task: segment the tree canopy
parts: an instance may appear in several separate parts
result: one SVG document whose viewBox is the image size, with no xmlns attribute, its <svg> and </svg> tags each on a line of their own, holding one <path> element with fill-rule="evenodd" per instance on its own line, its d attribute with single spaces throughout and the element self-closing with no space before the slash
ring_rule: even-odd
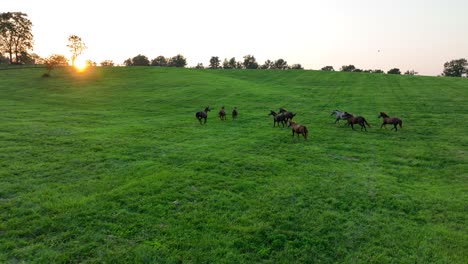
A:
<svg viewBox="0 0 468 264">
<path fill-rule="evenodd" d="M 7 12 L 5 13 L 0 13 L 0 53 L 4 53 L 9 54 L 9 59 L 10 63 L 18 64 L 25 63 L 21 60 L 28 57 L 24 55 L 29 52 L 27 51 L 33 49 L 33 45 L 32 22 L 27 18 L 27 14 L 20 12 Z"/>
<path fill-rule="evenodd" d="M 449 62 L 444 63 L 444 70 L 442 74 L 443 76 L 454 77 L 462 77 L 463 74 L 468 74 L 468 64 L 466 59 L 463 58 L 455 60 L 452 60 Z"/>
<path fill-rule="evenodd" d="M 83 42 L 81 38 L 75 35 L 70 35 L 68 38 L 69 43 L 67 46 L 70 50 L 72 54 L 71 60 L 72 62 L 72 66 L 75 66 L 75 62 L 77 57 L 82 54 L 83 51 L 87 49 L 87 46 Z"/>
</svg>

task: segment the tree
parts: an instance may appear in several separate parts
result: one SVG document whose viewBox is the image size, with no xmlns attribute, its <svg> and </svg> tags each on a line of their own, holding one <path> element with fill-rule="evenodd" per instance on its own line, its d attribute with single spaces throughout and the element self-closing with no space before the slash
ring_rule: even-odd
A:
<svg viewBox="0 0 468 264">
<path fill-rule="evenodd" d="M 333 67 L 334 66 L 326 66 L 320 69 L 323 71 L 335 71 Z"/>
<path fill-rule="evenodd" d="M 403 74 L 408 75 L 417 75 L 418 73 L 419 72 L 415 72 L 414 70 L 409 71 L 411 70 L 408 70 Z"/>
<path fill-rule="evenodd" d="M 132 60 L 133 59 L 129 58 L 127 59 L 122 63 L 126 66 L 132 66 L 133 65 Z"/>
<path fill-rule="evenodd" d="M 27 18 L 27 14 L 19 12 L 8 12 L 6 13 L 0 13 L 0 52 L 3 52 L 9 54 L 9 59 L 10 63 L 14 63 L 18 64 L 22 63 L 21 59 L 21 55 L 28 52 L 27 51 L 33 47 L 32 22 Z"/>
<path fill-rule="evenodd" d="M 392 68 L 394 69 L 390 69 L 387 73 L 388 74 L 401 74 L 400 70 L 397 68 Z"/>
<path fill-rule="evenodd" d="M 199 63 L 194 67 L 197 69 L 204 69 L 203 63 Z"/>
<path fill-rule="evenodd" d="M 219 59 L 220 58 L 216 56 L 212 56 L 210 60 L 210 63 L 208 67 L 211 69 L 216 69 L 221 68 L 221 63 Z"/>
<path fill-rule="evenodd" d="M 55 54 L 50 56 L 44 60 L 46 68 L 48 71 L 47 73 L 42 76 L 48 77 L 50 76 L 50 72 L 54 69 L 58 67 L 66 66 L 68 65 L 68 61 L 65 57 L 65 56 L 59 54 Z"/>
<path fill-rule="evenodd" d="M 340 70 L 340 71 L 347 72 L 352 72 L 356 69 L 354 65 L 343 65 Z"/>
<path fill-rule="evenodd" d="M 273 67 L 274 63 L 268 59 L 269 60 L 266 60 L 264 64 L 259 67 L 262 69 L 271 69 Z"/>
<path fill-rule="evenodd" d="M 114 62 L 111 60 L 105 60 L 101 62 L 100 65 L 104 67 L 110 67 L 114 66 Z"/>
<path fill-rule="evenodd" d="M 384 73 L 383 70 L 379 69 L 376 69 L 371 72 L 373 73 Z"/>
<path fill-rule="evenodd" d="M 170 62 L 168 62 L 168 66 L 173 67 L 182 67 L 182 68 L 186 66 L 187 62 L 186 63 L 186 58 L 180 54 L 178 54 L 170 59 Z"/>
<path fill-rule="evenodd" d="M 288 69 L 289 67 L 286 61 L 282 59 L 280 59 L 276 60 L 273 64 L 273 68 L 276 69 Z"/>
<path fill-rule="evenodd" d="M 468 74 L 468 64 L 466 59 L 462 58 L 457 60 L 453 60 L 449 62 L 444 63 L 444 70 L 442 74 L 442 76 L 455 77 L 460 77 L 464 74 Z"/>
<path fill-rule="evenodd" d="M 293 64 L 291 67 L 291 69 L 299 70 L 303 70 L 304 69 L 301 64 Z"/>
<path fill-rule="evenodd" d="M 245 69 L 257 69 L 259 65 L 258 64 L 256 61 L 255 57 L 251 55 L 246 55 L 245 57 L 244 55 L 244 60 L 243 65 Z"/>
<path fill-rule="evenodd" d="M 83 51 L 87 49 L 87 46 L 83 42 L 81 38 L 75 35 L 70 35 L 68 38 L 69 43 L 67 46 L 72 54 L 71 58 L 72 66 L 75 66 L 75 62 L 77 57 L 83 53 Z"/>
<path fill-rule="evenodd" d="M 133 60 L 130 61 L 132 62 L 132 66 L 149 66 L 150 62 L 148 58 L 145 56 L 141 54 L 140 54 L 131 59 Z"/>
<path fill-rule="evenodd" d="M 167 62 L 168 60 L 163 56 L 159 56 L 157 57 L 151 61 L 151 66 L 154 66 L 165 67 L 169 64 Z"/>
</svg>

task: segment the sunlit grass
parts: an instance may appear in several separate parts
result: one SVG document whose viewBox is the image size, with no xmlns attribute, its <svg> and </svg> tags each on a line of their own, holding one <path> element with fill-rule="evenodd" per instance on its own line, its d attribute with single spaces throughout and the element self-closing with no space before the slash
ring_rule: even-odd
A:
<svg viewBox="0 0 468 264">
<path fill-rule="evenodd" d="M 41 69 L 0 71 L 0 220 L 0 262 L 77 263 L 416 263 L 465 263 L 467 258 L 467 148 L 468 79 L 305 71 L 241 71 L 152 68 L 107 68 L 93 67 L 81 74 L 65 69 L 55 71 L 51 78 L 41 78 Z M 280 107 L 297 112 L 295 120 L 306 125 L 310 132 L 309 139 L 292 142 L 290 129 L 274 128 L 269 111 Z M 365 116 L 372 128 L 365 132 L 334 124 L 330 111 L 336 108 Z M 404 126 L 396 132 L 379 128 L 381 123 L 377 116 L 380 111 L 403 118 Z M 229 113 L 235 105 L 240 112 L 237 120 L 220 121 L 216 112 L 224 105 Z M 194 114 L 209 105 L 212 109 L 206 125 L 200 125 Z"/>
</svg>

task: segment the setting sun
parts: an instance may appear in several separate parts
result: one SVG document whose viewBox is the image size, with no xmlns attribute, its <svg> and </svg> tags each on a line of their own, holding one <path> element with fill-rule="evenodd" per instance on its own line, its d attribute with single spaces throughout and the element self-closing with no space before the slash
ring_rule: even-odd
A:
<svg viewBox="0 0 468 264">
<path fill-rule="evenodd" d="M 82 71 L 84 71 L 87 66 L 86 60 L 82 60 L 78 59 L 75 62 L 75 66 L 77 70 L 81 72 Z"/>
</svg>

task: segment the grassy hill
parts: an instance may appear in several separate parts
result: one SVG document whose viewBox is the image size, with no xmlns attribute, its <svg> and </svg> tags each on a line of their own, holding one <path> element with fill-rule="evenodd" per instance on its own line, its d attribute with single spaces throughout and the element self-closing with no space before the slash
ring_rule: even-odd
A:
<svg viewBox="0 0 468 264">
<path fill-rule="evenodd" d="M 209 70 L 126 67 L 92 69 L 82 74 L 63 70 L 52 71 L 52 78 L 41 78 L 42 69 L 0 70 L 0 258 L 0 262 L 167 263 L 466 263 L 468 243 L 467 215 L 468 79 L 312 71 L 234 70 Z M 292 139 L 290 128 L 274 128 L 270 110 L 277 111 L 280 106 L 297 113 L 295 120 L 306 125 L 310 132 L 309 140 Z M 365 132 L 336 124 L 330 114 L 335 108 L 365 116 L 372 128 Z M 403 129 L 396 132 L 380 128 L 381 121 L 377 117 L 380 110 L 403 119 Z M 239 111 L 239 120 L 219 121 L 217 111 L 224 105 L 229 113 L 235 105 Z M 199 125 L 194 113 L 209 105 L 212 109 L 206 125 Z"/>
</svg>

